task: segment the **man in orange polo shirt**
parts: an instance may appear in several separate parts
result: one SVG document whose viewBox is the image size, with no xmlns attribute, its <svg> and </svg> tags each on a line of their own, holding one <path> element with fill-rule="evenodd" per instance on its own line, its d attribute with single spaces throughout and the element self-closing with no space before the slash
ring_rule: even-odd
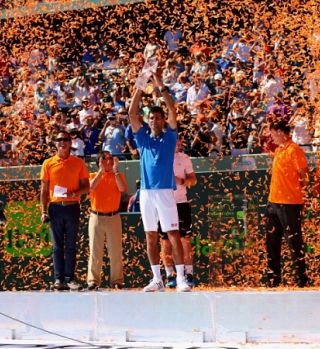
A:
<svg viewBox="0 0 320 349">
<path fill-rule="evenodd" d="M 272 120 L 269 125 L 270 134 L 274 142 L 278 146 L 275 152 L 273 161 L 271 182 L 267 208 L 267 226 L 266 241 L 268 264 L 268 287 L 278 287 L 281 282 L 281 248 L 282 236 L 286 237 L 297 271 L 297 283 L 299 287 L 303 287 L 307 285 L 308 281 L 306 270 L 303 241 L 301 225 L 301 213 L 304 202 L 304 189 L 308 183 L 308 169 L 306 157 L 302 149 L 296 144 L 292 140 L 290 136 L 290 127 L 286 121 Z"/>
<path fill-rule="evenodd" d="M 52 287 L 55 290 L 78 290 L 82 287 L 75 281 L 76 249 L 76 244 L 79 226 L 80 210 L 80 196 L 89 191 L 89 174 L 84 161 L 77 157 L 70 155 L 71 145 L 71 138 L 68 132 L 64 131 L 60 131 L 56 138 L 57 153 L 52 157 L 44 161 L 41 171 L 41 192 L 40 196 L 42 213 L 41 219 L 43 223 L 50 221 L 50 229 L 53 246 L 53 260 L 55 281 Z"/>
<path fill-rule="evenodd" d="M 121 197 L 121 193 L 127 191 L 127 182 L 123 173 L 119 172 L 118 167 L 119 159 L 112 156 L 110 152 L 106 151 L 99 154 L 97 160 L 97 164 L 99 168 L 98 172 L 90 174 L 90 188 L 91 210 L 89 221 L 89 246 L 90 252 L 88 266 L 88 274 L 87 278 L 88 286 L 88 290 L 97 290 L 101 282 L 101 273 L 103 261 L 105 241 L 107 246 L 110 263 L 110 285 L 114 288 L 122 288 L 123 284 L 122 240 L 122 226 L 119 211 Z"/>
</svg>

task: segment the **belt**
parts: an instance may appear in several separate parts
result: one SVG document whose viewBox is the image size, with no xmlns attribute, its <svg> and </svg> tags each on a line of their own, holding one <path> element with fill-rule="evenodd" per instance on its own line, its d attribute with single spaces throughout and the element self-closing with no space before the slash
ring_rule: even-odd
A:
<svg viewBox="0 0 320 349">
<path fill-rule="evenodd" d="M 79 204 L 79 202 L 77 201 L 61 201 L 59 202 L 51 202 L 50 205 L 66 206 Z"/>
<path fill-rule="evenodd" d="M 119 211 L 107 212 L 99 212 L 92 210 L 91 209 L 91 213 L 92 213 L 98 216 L 113 216 L 119 213 Z"/>
</svg>

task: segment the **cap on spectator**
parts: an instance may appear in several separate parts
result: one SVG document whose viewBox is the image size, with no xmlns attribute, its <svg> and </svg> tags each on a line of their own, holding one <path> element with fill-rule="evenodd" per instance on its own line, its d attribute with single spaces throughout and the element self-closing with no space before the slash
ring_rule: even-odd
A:
<svg viewBox="0 0 320 349">
<path fill-rule="evenodd" d="M 86 96 L 84 96 L 81 101 L 84 102 L 89 102 L 89 98 Z"/>
<path fill-rule="evenodd" d="M 214 75 L 214 80 L 222 80 L 223 79 L 222 74 L 218 73 Z"/>
</svg>

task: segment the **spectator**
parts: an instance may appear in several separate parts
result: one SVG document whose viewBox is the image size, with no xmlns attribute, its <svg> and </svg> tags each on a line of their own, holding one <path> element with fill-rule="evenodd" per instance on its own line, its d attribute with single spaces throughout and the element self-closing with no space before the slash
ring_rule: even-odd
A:
<svg viewBox="0 0 320 349">
<path fill-rule="evenodd" d="M 92 117 L 91 116 L 87 116 L 85 123 L 81 130 L 83 140 L 85 145 L 84 152 L 85 155 L 93 155 L 98 153 L 99 147 L 99 134 L 100 132 L 97 127 L 94 126 L 94 121 Z"/>
<path fill-rule="evenodd" d="M 75 128 L 70 130 L 69 133 L 71 137 L 71 155 L 76 156 L 82 158 L 84 158 L 84 154 L 85 144 L 80 135 L 80 131 L 79 130 Z"/>
<path fill-rule="evenodd" d="M 186 102 L 187 97 L 188 85 L 187 77 L 185 73 L 186 72 L 182 72 L 178 77 L 177 81 L 170 89 L 171 94 L 173 94 L 173 97 L 176 103 L 182 103 Z"/>
<path fill-rule="evenodd" d="M 267 122 L 263 122 L 261 125 L 260 129 L 258 134 L 259 144 L 261 148 L 263 153 L 272 153 L 276 150 L 277 146 L 274 142 L 271 136 L 269 128 L 269 124 Z"/>
<path fill-rule="evenodd" d="M 229 142 L 231 150 L 231 155 L 234 156 L 244 154 L 248 154 L 248 143 L 250 132 L 251 132 L 250 127 L 250 123 L 242 116 L 232 117 L 232 125 L 233 125 L 231 130 L 229 133 Z"/>
<path fill-rule="evenodd" d="M 195 120 L 192 126 L 193 132 L 191 146 L 190 144 L 191 150 L 191 155 L 197 157 L 202 156 L 206 157 L 210 156 L 212 151 L 215 151 L 213 150 L 213 146 L 215 143 L 215 138 L 214 140 L 215 135 L 211 133 L 205 120 L 202 120 L 197 123 L 196 124 Z"/>
<path fill-rule="evenodd" d="M 118 87 L 114 89 L 113 94 L 113 113 L 115 114 L 122 110 L 126 107 L 125 102 L 122 98 L 121 91 L 122 90 Z"/>
<path fill-rule="evenodd" d="M 68 120 L 71 122 L 67 122 L 66 129 L 68 131 L 70 131 L 72 129 L 78 129 L 78 131 L 81 127 L 80 119 L 77 110 L 73 110 L 71 113 L 71 118 Z"/>
<path fill-rule="evenodd" d="M 177 52 L 179 49 L 179 45 L 180 41 L 182 38 L 182 34 L 180 30 L 176 29 L 177 23 L 173 22 L 169 27 L 167 31 L 165 32 L 164 39 L 167 45 L 167 50 L 170 51 Z"/>
<path fill-rule="evenodd" d="M 178 73 L 177 72 L 177 68 L 175 60 L 171 59 L 168 59 L 165 64 L 165 68 L 163 71 L 162 77 L 163 79 L 164 84 L 170 88 L 172 86 L 177 82 Z"/>
<path fill-rule="evenodd" d="M 80 72 L 77 68 L 76 72 L 77 76 L 69 81 L 69 85 L 71 88 L 73 92 L 74 99 L 73 100 L 73 107 L 81 107 L 83 98 L 89 98 L 90 93 L 89 90 L 89 86 L 84 76 L 80 75 Z"/>
<path fill-rule="evenodd" d="M 247 67 L 244 65 L 251 63 L 252 59 L 251 45 L 250 42 L 248 35 L 242 35 L 234 44 L 232 48 L 232 52 L 233 51 L 235 55 L 235 59 L 239 59 L 239 60 L 243 65 L 244 63 L 243 68 Z"/>
<path fill-rule="evenodd" d="M 207 59 L 206 55 L 202 52 L 197 52 L 194 57 L 195 61 L 191 68 L 191 74 L 199 74 L 202 76 L 204 76 L 207 71 L 208 68 Z"/>
<path fill-rule="evenodd" d="M 120 125 L 115 115 L 109 114 L 105 123 L 99 135 L 99 139 L 102 143 L 102 151 L 109 151 L 113 155 L 119 156 L 119 159 L 125 159 L 125 156 L 122 154 L 125 148 L 125 131 L 124 127 Z"/>
<path fill-rule="evenodd" d="M 283 84 L 279 78 L 276 79 L 274 75 L 272 74 L 268 74 L 266 78 L 261 83 L 261 87 L 260 85 L 261 91 L 261 99 L 263 99 L 267 105 L 268 108 L 273 102 L 274 102 L 277 95 L 284 92 Z"/>
<path fill-rule="evenodd" d="M 296 106 L 296 110 L 289 122 L 293 126 L 292 135 L 292 140 L 302 148 L 306 151 L 312 151 L 312 138 L 311 133 L 312 127 L 310 123 L 311 119 L 309 114 L 305 107 L 305 103 L 303 101 L 299 101 Z"/>
<path fill-rule="evenodd" d="M 210 53 L 210 49 L 207 45 L 203 37 L 202 33 L 196 32 L 194 36 L 194 41 L 189 50 L 190 52 L 191 57 L 195 57 L 198 53 L 203 53 L 204 55 L 208 57 Z"/>
<path fill-rule="evenodd" d="M 48 96 L 46 92 L 46 87 L 44 81 L 40 80 L 39 80 L 36 85 L 35 93 L 34 96 L 35 112 L 39 112 L 41 110 L 49 111 Z"/>
<path fill-rule="evenodd" d="M 195 116 L 198 112 L 198 110 L 196 107 L 196 102 L 200 102 L 204 100 L 208 97 L 209 93 L 209 90 L 205 83 L 203 82 L 200 74 L 194 74 L 193 77 L 193 85 L 188 89 L 187 94 L 187 101 L 186 99 L 187 106 L 191 114 Z"/>
<path fill-rule="evenodd" d="M 83 97 L 81 101 L 82 108 L 79 112 L 79 118 L 80 124 L 81 126 L 85 125 L 86 121 L 86 118 L 90 116 L 91 117 L 93 117 L 93 108 L 91 107 L 89 97 Z"/>
<path fill-rule="evenodd" d="M 216 67 L 216 63 L 213 61 L 209 61 L 211 62 L 208 62 L 206 74 L 203 76 L 205 77 L 204 80 L 210 91 L 210 94 L 215 94 L 215 81 L 217 80 L 221 80 L 223 79 L 222 74 L 218 73 L 217 72 Z"/>
<path fill-rule="evenodd" d="M 213 101 L 213 107 L 218 106 L 220 106 L 222 110 L 226 110 L 227 104 L 227 93 L 228 89 L 227 88 L 224 80 L 222 74 L 218 73 L 216 73 L 213 78 L 213 82 L 211 86 L 210 94 Z"/>
<path fill-rule="evenodd" d="M 217 155 L 221 154 L 225 151 L 224 147 L 225 143 L 225 136 L 226 138 L 224 125 L 222 123 L 222 117 L 220 112 L 216 109 L 211 111 L 209 115 L 209 119 L 211 128 L 209 130 L 210 133 L 212 138 L 212 143 L 213 141 L 210 157 L 214 157 Z"/>
<path fill-rule="evenodd" d="M 159 45 L 157 43 L 157 34 L 155 30 L 150 30 L 149 33 L 148 38 L 148 42 L 144 50 L 144 59 L 147 61 L 153 58 L 156 58 L 158 49 L 159 49 Z"/>
</svg>

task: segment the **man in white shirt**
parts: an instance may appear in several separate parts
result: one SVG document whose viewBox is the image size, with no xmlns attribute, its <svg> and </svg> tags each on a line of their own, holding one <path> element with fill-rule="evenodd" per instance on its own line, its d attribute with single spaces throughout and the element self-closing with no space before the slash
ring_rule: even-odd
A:
<svg viewBox="0 0 320 349">
<path fill-rule="evenodd" d="M 182 152 L 182 148 L 183 144 L 181 138 L 177 142 L 174 158 L 174 172 L 177 188 L 174 192 L 174 197 L 177 205 L 179 220 L 179 231 L 183 248 L 185 267 L 185 275 L 187 284 L 192 288 L 194 286 L 193 273 L 193 251 L 190 239 L 192 234 L 191 229 L 191 208 L 187 196 L 187 189 L 196 184 L 196 175 L 195 175 L 190 157 L 186 154 Z M 176 287 L 176 278 L 174 272 L 171 244 L 166 234 L 160 232 L 161 238 L 161 253 L 166 272 L 167 280 L 166 286 L 170 288 Z"/>
<path fill-rule="evenodd" d="M 284 92 L 284 88 L 281 79 L 271 74 L 269 74 L 266 79 L 260 84 L 261 96 L 262 101 L 264 99 L 267 104 L 267 108 L 268 107 L 275 101 L 276 97 L 280 92 L 282 93 Z"/>
<path fill-rule="evenodd" d="M 188 89 L 187 94 L 187 98 L 186 100 L 187 106 L 190 112 L 194 116 L 198 114 L 198 110 L 196 106 L 198 103 L 196 102 L 200 102 L 204 100 L 208 97 L 210 91 L 206 84 L 202 82 L 201 75 L 197 73 L 193 75 L 193 85 Z"/>
</svg>

